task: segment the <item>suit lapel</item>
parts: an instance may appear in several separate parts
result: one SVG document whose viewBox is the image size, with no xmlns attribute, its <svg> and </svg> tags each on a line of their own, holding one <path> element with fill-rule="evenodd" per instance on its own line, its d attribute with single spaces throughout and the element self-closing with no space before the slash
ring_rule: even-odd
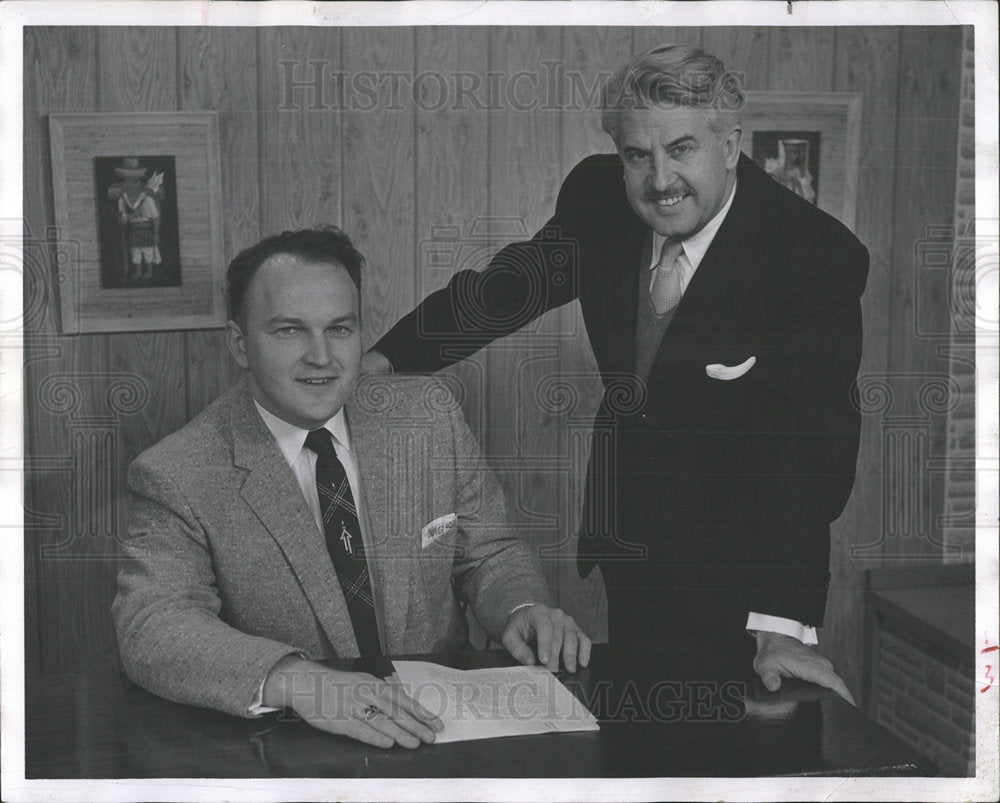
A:
<svg viewBox="0 0 1000 803">
<path fill-rule="evenodd" d="M 651 243 L 651 232 L 626 202 L 624 209 L 611 222 L 608 231 L 615 233 L 599 238 L 593 262 L 588 267 L 597 280 L 595 284 L 597 291 L 584 307 L 585 315 L 590 309 L 599 310 L 599 318 L 586 322 L 591 333 L 591 340 L 597 362 L 604 376 L 628 374 L 634 370 L 636 350 L 637 302 L 640 272 L 639 265 Z"/>
<path fill-rule="evenodd" d="M 346 409 L 352 447 L 358 460 L 366 521 L 366 553 L 372 556 L 369 563 L 380 626 L 387 644 L 391 644 L 391 634 L 404 633 L 412 588 L 417 578 L 408 576 L 408 572 L 417 570 L 417 559 L 405 543 L 401 543 L 393 531 L 399 529 L 400 521 L 390 521 L 390 506 L 396 503 L 390 495 L 387 479 L 393 467 L 389 465 L 389 427 L 388 404 L 373 405 L 370 399 L 393 399 L 391 385 L 386 396 L 365 389 L 366 384 L 386 382 L 385 378 L 373 377 L 361 380 L 360 389 L 348 403 Z"/>
<path fill-rule="evenodd" d="M 249 392 L 237 396 L 231 419 L 234 448 L 234 464 L 249 471 L 241 490 L 242 497 L 280 547 L 299 582 L 303 592 L 335 651 L 340 655 L 357 654 L 357 647 L 349 614 L 328 553 L 300 489 L 289 467 L 255 408 Z"/>
</svg>

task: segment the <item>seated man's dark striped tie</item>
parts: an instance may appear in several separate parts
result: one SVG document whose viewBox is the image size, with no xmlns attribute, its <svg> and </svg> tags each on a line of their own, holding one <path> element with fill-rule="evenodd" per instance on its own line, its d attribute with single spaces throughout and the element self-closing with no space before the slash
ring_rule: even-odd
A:
<svg viewBox="0 0 1000 803">
<path fill-rule="evenodd" d="M 355 635 L 363 658 L 376 657 L 382 654 L 380 645 L 371 584 L 366 561 L 356 506 L 344 468 L 336 454 L 329 431 L 323 428 L 309 432 L 304 445 L 317 454 L 316 480 L 324 526 L 326 544 L 334 565 L 349 611 Z"/>
</svg>

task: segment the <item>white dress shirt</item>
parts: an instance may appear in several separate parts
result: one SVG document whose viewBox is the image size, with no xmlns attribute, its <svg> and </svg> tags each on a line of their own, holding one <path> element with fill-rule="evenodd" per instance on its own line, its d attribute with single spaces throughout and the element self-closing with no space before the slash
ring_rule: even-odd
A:
<svg viewBox="0 0 1000 803">
<path fill-rule="evenodd" d="M 681 271 L 681 293 L 685 292 L 694 274 L 715 237 L 732 205 L 736 190 L 735 184 L 726 202 L 717 214 L 698 232 L 681 241 L 682 251 L 677 260 L 676 269 Z M 749 612 L 746 627 L 751 632 L 762 631 L 779 633 L 793 637 L 808 645 L 819 644 L 815 628 L 790 619 L 752 612 Z M 667 238 L 654 231 L 650 269 L 650 291 L 654 280 L 656 269 L 663 244 Z"/>
<path fill-rule="evenodd" d="M 726 202 L 717 214 L 698 232 L 681 241 L 682 252 L 677 261 L 677 269 L 681 270 L 681 290 L 683 294 L 722 224 L 732 205 L 735 194 L 735 184 Z M 652 285 L 663 244 L 667 238 L 653 230 L 652 256 L 650 266 L 650 290 Z"/>
<path fill-rule="evenodd" d="M 316 485 L 316 466 L 318 455 L 304 446 L 308 432 L 275 416 L 265 409 L 255 400 L 255 405 L 264 422 L 274 437 L 278 447 L 292 471 L 315 520 L 320 533 L 325 534 L 319 497 Z M 364 502 L 359 480 L 360 474 L 356 456 L 352 449 L 344 410 L 342 408 L 323 426 L 331 433 L 335 452 L 344 468 L 355 502 L 362 534 L 366 534 L 366 518 L 363 513 Z"/>
</svg>

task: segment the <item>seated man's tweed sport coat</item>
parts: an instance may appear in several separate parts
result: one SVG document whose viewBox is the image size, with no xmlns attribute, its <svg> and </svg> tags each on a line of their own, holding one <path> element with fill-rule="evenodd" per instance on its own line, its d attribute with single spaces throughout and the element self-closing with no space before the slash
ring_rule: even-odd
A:
<svg viewBox="0 0 1000 803">
<path fill-rule="evenodd" d="M 300 652 L 311 658 L 356 657 L 358 650 L 347 608 L 322 536 L 292 472 L 255 407 L 245 383 L 239 383 L 184 427 L 138 457 L 130 468 L 131 519 L 113 612 L 124 666 L 133 681 L 165 698 L 245 716 L 267 671 L 285 655 Z M 360 467 L 367 527 L 366 546 L 384 653 L 391 655 L 457 649 L 467 640 L 467 624 L 457 597 L 467 601 L 486 632 L 497 639 L 512 608 L 525 602 L 553 603 L 531 552 L 507 528 L 501 489 L 487 467 L 452 395 L 439 381 L 419 378 L 374 377 L 363 379 L 345 408 L 354 452 Z"/>
</svg>

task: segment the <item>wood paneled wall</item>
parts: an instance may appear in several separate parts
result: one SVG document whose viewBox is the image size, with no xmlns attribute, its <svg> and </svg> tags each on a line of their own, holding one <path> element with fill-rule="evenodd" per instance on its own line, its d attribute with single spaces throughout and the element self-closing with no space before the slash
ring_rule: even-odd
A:
<svg viewBox="0 0 1000 803">
<path fill-rule="evenodd" d="M 700 44 L 745 74 L 750 90 L 847 91 L 864 95 L 857 231 L 873 255 L 865 301 L 866 343 L 862 375 L 885 378 L 891 394 L 918 377 L 947 372 L 947 361 L 917 323 L 918 306 L 935 331 L 947 332 L 947 303 L 933 286 L 922 302 L 917 247 L 931 226 L 952 222 L 961 35 L 959 28 L 367 28 L 119 28 L 25 28 L 24 147 L 25 260 L 27 436 L 26 603 L 28 670 L 37 673 L 94 671 L 117 666 L 117 654 L 108 611 L 114 592 L 118 535 L 126 524 L 125 469 L 135 455 L 189 420 L 236 377 L 219 330 L 60 337 L 53 265 L 60 257 L 49 234 L 54 223 L 47 115 L 57 112 L 211 110 L 220 112 L 226 261 L 265 234 L 332 221 L 347 230 L 370 262 L 362 299 L 367 344 L 449 276 L 422 260 L 424 245 L 449 227 L 478 254 L 537 228 L 550 215 L 559 185 L 569 168 L 590 152 L 611 150 L 592 109 L 568 108 L 564 85 L 551 108 L 484 110 L 416 102 L 408 91 L 374 109 L 338 109 L 332 74 L 438 72 L 454 84 L 456 74 L 545 74 L 540 65 L 558 62 L 587 84 L 637 51 L 666 40 Z M 563 604 L 600 635 L 605 613 L 598 582 L 580 583 L 572 557 L 586 449 L 587 418 L 600 390 L 579 310 L 572 304 L 450 370 L 463 391 L 463 408 L 509 492 L 514 524 L 545 558 L 545 572 Z M 832 591 L 824 641 L 856 693 L 860 688 L 862 571 L 896 554 L 938 555 L 931 538 L 888 527 L 885 431 L 889 415 L 927 418 L 931 459 L 943 436 L 942 416 L 926 415 L 919 394 L 894 398 L 894 410 L 869 402 L 855 494 L 835 529 Z M 940 504 L 940 484 L 926 468 L 917 464 L 903 480 L 929 490 L 920 509 L 898 513 L 932 519 Z M 106 389 L 119 378 L 136 398 L 121 398 Z M 318 70 L 328 74 L 322 87 L 291 86 L 315 80 Z"/>
</svg>

